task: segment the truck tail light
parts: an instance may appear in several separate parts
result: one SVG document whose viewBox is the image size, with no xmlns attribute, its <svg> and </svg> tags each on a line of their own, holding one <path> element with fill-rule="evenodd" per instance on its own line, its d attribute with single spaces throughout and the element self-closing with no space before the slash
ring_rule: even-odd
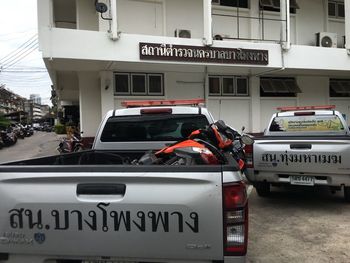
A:
<svg viewBox="0 0 350 263">
<path fill-rule="evenodd" d="M 240 182 L 235 184 L 226 184 L 223 186 L 224 214 L 224 255 L 227 256 L 239 255 L 241 256 L 245 255 L 247 251 L 248 229 L 248 204 L 247 199 L 246 188 L 244 183 Z"/>
<path fill-rule="evenodd" d="M 170 114 L 172 113 L 172 109 L 170 108 L 149 108 L 147 109 L 141 109 L 140 112 L 142 115 L 147 114 Z"/>
<path fill-rule="evenodd" d="M 254 167 L 253 162 L 253 145 L 245 145 L 244 149 L 245 153 L 245 164 L 246 168 L 252 168 Z"/>
</svg>

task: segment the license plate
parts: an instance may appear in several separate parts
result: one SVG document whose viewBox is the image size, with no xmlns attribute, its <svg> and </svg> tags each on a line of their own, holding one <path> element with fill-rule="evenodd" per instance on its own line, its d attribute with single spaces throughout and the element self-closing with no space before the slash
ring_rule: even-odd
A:
<svg viewBox="0 0 350 263">
<path fill-rule="evenodd" d="M 300 185 L 313 186 L 314 184 L 314 179 L 316 178 L 309 176 L 298 175 L 294 175 L 290 177 L 290 183 L 294 185 Z"/>
</svg>

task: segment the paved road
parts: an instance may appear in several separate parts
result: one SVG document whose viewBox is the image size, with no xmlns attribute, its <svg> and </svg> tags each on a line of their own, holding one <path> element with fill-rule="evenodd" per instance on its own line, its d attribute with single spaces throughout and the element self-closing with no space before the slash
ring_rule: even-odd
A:
<svg viewBox="0 0 350 263">
<path fill-rule="evenodd" d="M 28 159 L 33 157 L 37 157 L 46 156 L 57 154 L 56 148 L 59 143 L 60 136 L 59 136 L 52 132 L 46 132 L 36 131 L 33 136 L 22 139 L 18 139 L 17 143 L 14 145 L 9 147 L 5 147 L 2 149 L 0 149 L 0 163 L 2 163 L 19 160 Z"/>
<path fill-rule="evenodd" d="M 281 189 L 275 188 L 270 198 L 261 198 L 257 196 L 255 190 L 253 190 L 250 199 L 250 222 L 248 256 L 248 263 L 257 263 L 310 262 L 314 263 L 331 262 L 342 262 L 346 263 L 350 262 L 350 204 L 346 203 L 343 198 L 342 192 L 338 192 L 333 196 L 328 189 L 307 188 Z"/>
<path fill-rule="evenodd" d="M 328 262 L 350 262 L 350 204 L 345 203 L 341 192 L 331 195 L 327 189 L 318 189 L 308 187 L 289 190 L 275 188 L 270 198 L 259 198 L 254 189 L 251 193 L 249 203 L 250 207 L 249 224 L 249 243 L 247 259 L 247 263 L 266 263 L 313 262 L 317 263 Z M 0 163 L 3 162 L 56 154 L 56 149 L 60 137 L 53 133 L 37 132 L 31 137 L 21 140 L 14 146 L 0 150 Z"/>
</svg>

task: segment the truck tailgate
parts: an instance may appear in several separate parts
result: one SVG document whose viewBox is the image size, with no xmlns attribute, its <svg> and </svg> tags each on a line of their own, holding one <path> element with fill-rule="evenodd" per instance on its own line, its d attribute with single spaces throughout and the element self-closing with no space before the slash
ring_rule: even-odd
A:
<svg viewBox="0 0 350 263">
<path fill-rule="evenodd" d="M 222 179 L 220 166 L 200 170 L 172 168 L 155 171 L 138 170 L 120 167 L 114 171 L 89 167 L 86 172 L 73 172 L 79 168 L 75 167 L 70 172 L 68 168 L 53 167 L 45 169 L 40 167 L 31 171 L 21 172 L 25 167 L 14 172 L 9 167 L 0 172 L 0 253 L 6 253 L 69 256 L 76 256 L 82 259 L 89 257 L 156 259 L 223 259 Z"/>
<path fill-rule="evenodd" d="M 310 139 L 295 139 L 291 140 L 285 139 L 265 139 L 255 141 L 254 148 L 254 168 L 259 171 L 273 171 L 281 173 L 291 173 L 296 171 L 300 173 L 321 174 L 349 174 L 350 168 L 350 145 L 349 140 L 336 140 L 319 139 Z"/>
</svg>

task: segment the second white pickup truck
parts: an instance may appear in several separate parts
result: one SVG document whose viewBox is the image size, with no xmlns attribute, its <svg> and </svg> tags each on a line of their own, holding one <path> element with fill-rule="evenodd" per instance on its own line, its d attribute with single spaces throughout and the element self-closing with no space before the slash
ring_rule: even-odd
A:
<svg viewBox="0 0 350 263">
<path fill-rule="evenodd" d="M 281 112 L 275 113 L 272 117 L 268 127 L 265 131 L 264 136 L 260 138 L 255 138 L 255 142 L 253 148 L 253 165 L 247 174 L 248 179 L 252 182 L 259 196 L 267 196 L 270 192 L 270 186 L 292 185 L 311 186 L 321 185 L 330 187 L 332 191 L 344 189 L 344 196 L 347 201 L 350 201 L 350 134 L 349 129 L 341 113 L 335 110 L 333 106 L 306 106 L 304 107 L 292 107 L 280 108 Z"/>
</svg>

